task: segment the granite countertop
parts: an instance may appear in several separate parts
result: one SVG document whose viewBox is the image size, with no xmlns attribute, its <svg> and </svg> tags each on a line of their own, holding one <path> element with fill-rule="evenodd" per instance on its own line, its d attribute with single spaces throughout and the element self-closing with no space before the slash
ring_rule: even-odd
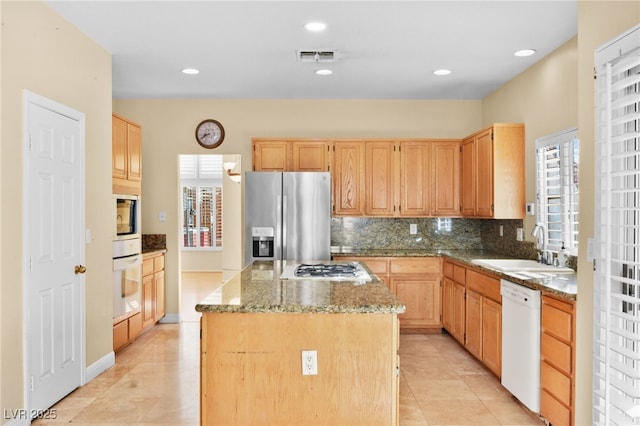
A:
<svg viewBox="0 0 640 426">
<path fill-rule="evenodd" d="M 142 250 L 142 254 L 145 256 L 149 256 L 159 254 L 166 253 L 167 251 L 167 249 L 152 248 L 143 248 Z"/>
<path fill-rule="evenodd" d="M 312 280 L 302 279 L 280 280 L 280 274 L 287 265 L 303 263 L 298 261 L 257 261 L 246 267 L 194 307 L 197 312 L 280 313 L 284 312 L 293 313 L 404 313 L 405 307 L 371 271 L 363 265 L 372 277 L 372 281 L 365 283 L 350 281 Z"/>
<path fill-rule="evenodd" d="M 331 247 L 331 253 L 335 256 L 366 257 L 398 257 L 405 256 L 432 257 L 437 256 L 446 257 L 482 271 L 490 273 L 504 279 L 515 283 L 569 300 L 577 300 L 577 274 L 548 274 L 541 278 L 523 279 L 519 277 L 472 263 L 472 259 L 510 259 L 511 257 L 484 250 L 444 250 L 440 249 L 426 250 L 386 249 L 381 250 L 375 249 L 357 249 L 349 247 Z"/>
</svg>

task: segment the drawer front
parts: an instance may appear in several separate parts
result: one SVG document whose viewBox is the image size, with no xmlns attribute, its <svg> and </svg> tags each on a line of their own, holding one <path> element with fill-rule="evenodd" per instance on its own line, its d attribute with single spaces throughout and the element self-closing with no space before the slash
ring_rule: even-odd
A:
<svg viewBox="0 0 640 426">
<path fill-rule="evenodd" d="M 559 309 L 556 307 L 543 303 L 542 308 L 542 329 L 543 331 L 553 335 L 568 343 L 572 341 L 573 331 L 572 314 Z"/>
<path fill-rule="evenodd" d="M 565 405 L 570 406 L 571 402 L 571 379 L 563 374 L 548 363 L 542 361 L 541 366 L 541 388 L 542 388 L 554 396 Z"/>
<path fill-rule="evenodd" d="M 383 276 L 388 275 L 388 262 L 387 258 L 369 257 L 353 257 L 333 256 L 333 260 L 337 261 L 352 262 L 359 262 L 365 264 L 372 272 L 380 277 Z"/>
<path fill-rule="evenodd" d="M 143 260 L 142 267 L 142 271 L 143 275 L 153 274 L 154 270 L 154 258 L 144 258 Z"/>
<path fill-rule="evenodd" d="M 443 275 L 448 278 L 453 279 L 454 277 L 454 264 L 453 264 L 449 262 L 444 262 L 443 265 Z"/>
<path fill-rule="evenodd" d="M 129 328 L 128 324 L 128 320 L 125 320 L 113 326 L 113 345 L 114 349 L 118 349 L 128 342 L 129 338 L 128 332 Z"/>
<path fill-rule="evenodd" d="M 459 265 L 454 264 L 453 269 L 453 280 L 459 283 L 464 284 L 466 283 L 466 268 Z"/>
<path fill-rule="evenodd" d="M 157 272 L 163 270 L 165 266 L 165 255 L 161 255 L 154 258 L 153 257 L 154 265 L 154 272 Z"/>
<path fill-rule="evenodd" d="M 567 374 L 572 375 L 572 350 L 571 346 L 561 341 L 546 333 L 542 333 L 541 338 L 541 353 L 544 360 L 546 360 Z"/>
<path fill-rule="evenodd" d="M 571 414 L 570 409 L 560 403 L 552 396 L 543 390 L 541 392 L 541 397 L 540 414 L 553 425 L 571 425 Z"/>
<path fill-rule="evenodd" d="M 468 288 L 499 303 L 501 302 L 500 289 L 500 280 L 477 272 L 469 268 L 466 272 L 466 284 Z"/>
<path fill-rule="evenodd" d="M 422 257 L 420 258 L 403 258 L 391 259 L 390 264 L 390 270 L 391 274 L 440 274 L 441 268 L 441 258 L 428 258 Z"/>
</svg>

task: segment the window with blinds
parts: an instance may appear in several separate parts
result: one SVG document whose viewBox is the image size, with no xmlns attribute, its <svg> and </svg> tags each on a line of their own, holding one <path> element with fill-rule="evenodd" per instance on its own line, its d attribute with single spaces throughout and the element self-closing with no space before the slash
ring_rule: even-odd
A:
<svg viewBox="0 0 640 426">
<path fill-rule="evenodd" d="M 209 249 L 222 247 L 222 155 L 180 155 L 180 173 L 182 189 L 182 209 L 183 213 L 182 224 L 183 233 L 182 244 L 183 248 Z"/>
<path fill-rule="evenodd" d="M 595 213 L 596 271 L 594 275 L 594 316 L 593 423 L 600 425 L 640 425 L 640 280 L 638 276 L 640 272 L 640 25 L 634 29 L 596 51 L 596 206 Z"/>
<path fill-rule="evenodd" d="M 559 252 L 563 245 L 572 255 L 577 255 L 578 243 L 578 216 L 579 194 L 578 174 L 579 168 L 579 142 L 577 138 L 577 128 L 566 131 L 536 140 L 537 222 L 542 224 L 546 234 L 547 250 Z"/>
</svg>

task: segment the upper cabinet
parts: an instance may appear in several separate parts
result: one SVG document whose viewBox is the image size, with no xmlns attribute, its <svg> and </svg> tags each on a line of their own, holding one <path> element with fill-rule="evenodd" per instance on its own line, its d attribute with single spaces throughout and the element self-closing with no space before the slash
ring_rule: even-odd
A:
<svg viewBox="0 0 640 426">
<path fill-rule="evenodd" d="M 365 165 L 364 169 L 365 177 L 365 216 L 396 216 L 399 203 L 397 187 L 398 177 L 398 159 L 396 153 L 397 147 L 395 141 L 365 141 Z"/>
<path fill-rule="evenodd" d="M 525 215 L 525 158 L 524 125 L 520 124 L 496 124 L 470 135 L 462 141 L 461 157 L 461 212 L 464 217 L 471 217 L 505 219 L 522 219 Z"/>
<path fill-rule="evenodd" d="M 141 126 L 119 115 L 113 114 L 112 117 L 112 192 L 118 194 L 141 195 L 141 170 L 142 166 L 141 151 Z"/>
<path fill-rule="evenodd" d="M 275 171 L 279 172 L 290 171 L 304 171 L 313 172 L 330 171 L 331 149 L 331 142 L 324 140 L 306 140 L 284 139 L 252 139 L 253 151 L 253 171 Z"/>
<path fill-rule="evenodd" d="M 333 161 L 334 166 L 332 171 L 333 191 L 333 214 L 336 216 L 360 216 L 364 215 L 364 206 L 365 198 L 364 194 L 365 182 L 365 142 L 361 140 L 344 140 L 334 144 Z"/>
<path fill-rule="evenodd" d="M 431 165 L 430 169 L 431 173 L 431 216 L 460 216 L 460 141 L 454 140 L 445 140 L 443 141 L 434 141 L 430 143 L 431 149 Z"/>
</svg>

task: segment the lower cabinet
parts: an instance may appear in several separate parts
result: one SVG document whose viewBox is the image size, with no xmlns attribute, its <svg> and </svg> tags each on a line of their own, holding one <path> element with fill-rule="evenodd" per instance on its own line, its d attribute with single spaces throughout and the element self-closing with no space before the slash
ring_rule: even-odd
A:
<svg viewBox="0 0 640 426">
<path fill-rule="evenodd" d="M 443 262 L 444 282 L 442 297 L 442 307 L 443 327 L 473 355 L 497 376 L 501 377 L 501 355 L 502 311 L 499 278 L 482 273 L 476 270 L 457 263 L 447 260 Z"/>
<path fill-rule="evenodd" d="M 442 329 L 441 308 L 441 258 L 437 257 L 348 257 L 334 256 L 335 261 L 358 261 L 363 263 L 386 284 L 390 290 L 406 307 L 405 313 L 398 315 L 401 331 L 407 332 L 430 331 Z"/>
<path fill-rule="evenodd" d="M 142 327 L 143 331 L 152 326 L 160 320 L 165 314 L 165 282 L 164 259 L 164 254 L 155 252 L 148 255 L 143 255 L 143 268 L 141 306 Z"/>
<path fill-rule="evenodd" d="M 142 315 L 139 313 L 138 313 L 113 325 L 113 348 L 115 352 L 133 341 L 140 333 L 142 329 Z"/>
<path fill-rule="evenodd" d="M 575 371 L 575 302 L 560 299 L 547 295 L 542 295 L 541 320 L 541 398 L 540 413 L 551 425 L 574 425 Z"/>
</svg>

